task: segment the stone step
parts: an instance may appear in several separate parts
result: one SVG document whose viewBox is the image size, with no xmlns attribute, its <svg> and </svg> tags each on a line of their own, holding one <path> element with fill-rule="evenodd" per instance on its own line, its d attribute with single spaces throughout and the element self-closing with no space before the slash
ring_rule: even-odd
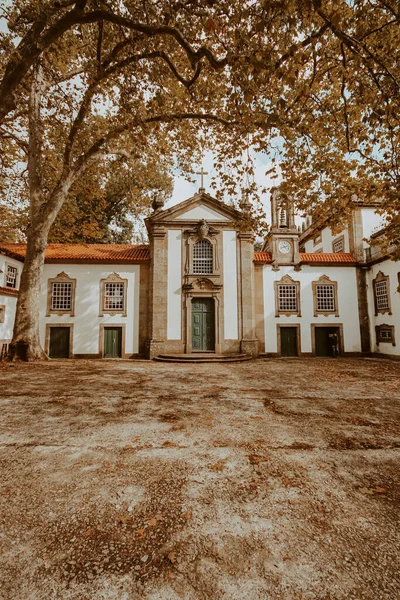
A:
<svg viewBox="0 0 400 600">
<path fill-rule="evenodd" d="M 152 359 L 158 362 L 172 362 L 185 364 L 188 363 L 195 363 L 199 364 L 208 363 L 216 363 L 239 362 L 251 360 L 252 356 L 244 354 L 231 354 L 219 355 L 211 353 L 195 353 L 191 354 L 162 354 Z"/>
</svg>

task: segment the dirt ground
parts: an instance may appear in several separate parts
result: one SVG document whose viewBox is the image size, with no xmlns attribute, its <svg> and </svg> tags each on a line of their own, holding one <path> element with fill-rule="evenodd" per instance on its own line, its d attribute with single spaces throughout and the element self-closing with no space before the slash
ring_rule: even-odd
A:
<svg viewBox="0 0 400 600">
<path fill-rule="evenodd" d="M 179 365 L 134 361 L 56 361 L 40 364 L 0 364 L 0 599 L 5 600 L 352 600 L 395 600 L 400 598 L 400 430 L 400 364 L 386 360 L 362 359 L 275 359 L 236 364 Z"/>
</svg>

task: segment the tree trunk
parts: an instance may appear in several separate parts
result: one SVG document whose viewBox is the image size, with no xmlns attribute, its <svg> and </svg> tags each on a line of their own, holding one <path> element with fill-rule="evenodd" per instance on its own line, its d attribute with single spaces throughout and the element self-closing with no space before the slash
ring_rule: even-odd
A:
<svg viewBox="0 0 400 600">
<path fill-rule="evenodd" d="M 8 357 L 9 361 L 19 360 L 28 361 L 48 359 L 40 344 L 39 325 L 41 282 L 43 271 L 45 249 L 47 244 L 48 229 L 40 225 L 36 229 L 29 227 L 24 267 L 21 275 L 12 342 L 10 344 Z"/>
</svg>

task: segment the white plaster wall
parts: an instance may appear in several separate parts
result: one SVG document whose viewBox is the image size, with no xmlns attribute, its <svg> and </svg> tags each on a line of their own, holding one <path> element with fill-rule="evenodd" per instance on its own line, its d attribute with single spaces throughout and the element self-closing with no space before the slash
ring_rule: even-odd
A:
<svg viewBox="0 0 400 600">
<path fill-rule="evenodd" d="M 180 215 L 175 219 L 182 220 L 196 220 L 205 219 L 211 221 L 230 221 L 227 217 L 212 209 L 207 206 L 203 205 L 199 205 Z"/>
<path fill-rule="evenodd" d="M 398 356 L 400 355 L 400 293 L 396 290 L 399 285 L 398 278 L 398 274 L 400 271 L 400 263 L 388 259 L 372 266 L 367 276 L 368 294 L 368 306 L 370 322 L 371 344 L 372 351 L 377 353 Z M 390 296 L 391 316 L 388 313 L 375 315 L 375 308 L 373 286 L 373 279 L 375 279 L 380 270 L 384 275 L 389 276 L 389 292 Z M 384 324 L 395 326 L 395 335 L 396 347 L 389 343 L 382 343 L 376 344 L 376 339 L 375 326 Z"/>
<path fill-rule="evenodd" d="M 237 236 L 235 231 L 223 231 L 223 282 L 224 304 L 224 340 L 238 340 L 238 322 L 237 279 Z"/>
<path fill-rule="evenodd" d="M 17 297 L 7 295 L 0 293 L 0 305 L 5 306 L 5 318 L 4 323 L 0 323 L 0 343 L 5 342 L 9 342 L 12 338 L 16 307 Z"/>
<path fill-rule="evenodd" d="M 349 245 L 349 237 L 347 227 L 343 229 L 340 233 L 333 234 L 330 227 L 325 227 L 321 232 L 322 242 L 315 245 L 312 239 L 307 241 L 305 244 L 305 249 L 306 253 L 313 253 L 317 250 L 321 250 L 325 253 L 333 253 L 332 242 L 339 237 L 344 236 L 344 252 L 350 252 Z"/>
<path fill-rule="evenodd" d="M 182 268 L 182 234 L 181 230 L 168 230 L 168 268 L 167 301 L 167 340 L 181 340 L 182 304 L 181 296 L 182 292 L 182 276 L 181 272 Z"/>
<path fill-rule="evenodd" d="M 362 220 L 363 234 L 363 238 L 370 238 L 371 234 L 381 229 L 384 225 L 384 216 L 380 215 L 376 213 L 374 208 L 370 207 L 363 207 L 361 210 Z M 363 248 L 369 247 L 369 244 L 364 239 L 363 244 Z"/>
<path fill-rule="evenodd" d="M 300 324 L 301 338 L 301 352 L 312 352 L 311 324 L 343 324 L 344 352 L 361 352 L 361 346 L 359 324 L 356 276 L 356 270 L 352 267 L 331 267 L 303 266 L 301 271 L 296 272 L 292 266 L 286 267 L 281 267 L 279 271 L 273 271 L 271 266 L 265 265 L 263 269 L 264 299 L 265 351 L 273 353 L 277 352 L 277 325 L 290 324 Z M 280 281 L 285 274 L 289 274 L 294 281 L 300 281 L 301 318 L 296 315 L 275 317 L 275 298 L 274 281 Z M 314 308 L 312 288 L 312 282 L 317 280 L 323 275 L 338 283 L 338 300 L 339 316 L 325 315 L 314 316 Z"/>
<path fill-rule="evenodd" d="M 5 306 L 5 318 L 4 323 L 0 323 L 0 342 L 9 342 L 12 338 L 15 316 L 17 297 L 0 293 L 0 305 Z M 6 267 L 6 263 L 18 268 L 17 284 L 17 288 L 19 288 L 19 283 L 23 265 L 23 263 L 17 260 L 8 257 L 3 254 L 0 254 L 0 286 L 5 287 Z"/>
<path fill-rule="evenodd" d="M 40 334 L 42 346 L 44 345 L 46 324 L 65 323 L 74 323 L 74 329 L 73 354 L 95 354 L 99 352 L 100 324 L 109 325 L 125 325 L 125 346 L 122 350 L 126 353 L 138 353 L 140 265 L 124 265 L 112 264 L 108 265 L 84 264 L 45 264 L 42 282 L 40 322 Z M 62 271 L 72 278 L 76 278 L 75 316 L 64 315 L 60 316 L 54 314 L 46 318 L 48 279 L 56 277 Z M 127 300 L 127 316 L 117 315 L 105 315 L 99 318 L 100 300 L 100 280 L 106 278 L 114 272 L 124 279 L 128 279 Z"/>
</svg>

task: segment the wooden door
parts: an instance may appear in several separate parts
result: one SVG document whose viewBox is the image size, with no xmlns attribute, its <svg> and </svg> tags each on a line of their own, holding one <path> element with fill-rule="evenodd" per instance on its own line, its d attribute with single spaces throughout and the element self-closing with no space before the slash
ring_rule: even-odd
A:
<svg viewBox="0 0 400 600">
<path fill-rule="evenodd" d="M 50 358 L 69 358 L 70 354 L 70 327 L 50 327 L 49 354 Z"/>
<path fill-rule="evenodd" d="M 214 306 L 214 300 L 211 298 L 202 298 L 200 299 L 192 300 L 192 316 L 191 320 L 192 332 L 192 350 L 200 352 L 203 351 L 215 351 L 215 329 Z"/>
<path fill-rule="evenodd" d="M 122 327 L 104 327 L 104 358 L 121 358 L 122 344 Z"/>
<path fill-rule="evenodd" d="M 280 327 L 281 351 L 281 356 L 298 356 L 297 339 L 297 327 Z"/>
<path fill-rule="evenodd" d="M 339 340 L 339 328 L 335 327 L 315 327 L 315 352 L 316 356 L 326 357 L 327 356 L 334 356 L 333 349 L 334 341 L 330 336 L 335 333 L 337 336 L 337 340 Z"/>
</svg>

